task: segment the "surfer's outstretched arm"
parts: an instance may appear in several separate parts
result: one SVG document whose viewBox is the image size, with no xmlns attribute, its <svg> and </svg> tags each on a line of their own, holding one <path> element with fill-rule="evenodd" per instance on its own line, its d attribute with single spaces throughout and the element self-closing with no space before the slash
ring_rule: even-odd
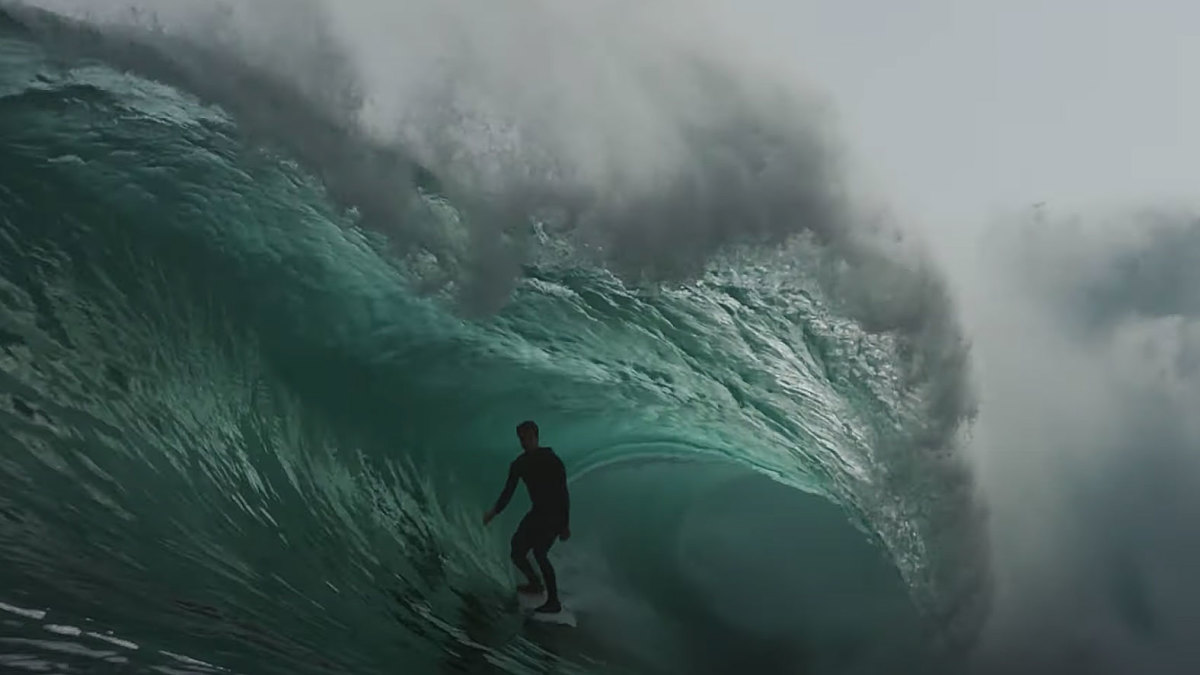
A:
<svg viewBox="0 0 1200 675">
<path fill-rule="evenodd" d="M 484 523 L 487 524 L 497 515 L 505 509 L 513 496 L 518 483 L 519 477 L 516 463 L 511 464 L 506 484 L 499 498 L 493 507 L 484 515 Z"/>
</svg>

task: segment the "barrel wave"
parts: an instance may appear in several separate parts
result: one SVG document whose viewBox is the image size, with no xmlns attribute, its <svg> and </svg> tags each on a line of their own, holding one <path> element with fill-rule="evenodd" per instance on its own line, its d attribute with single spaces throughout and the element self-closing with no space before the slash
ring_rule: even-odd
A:
<svg viewBox="0 0 1200 675">
<path fill-rule="evenodd" d="M 373 142 L 271 72 L 162 33 L 121 33 L 15 5 L 0 12 L 0 611 L 0 663 L 31 672 L 433 673 L 438 672 L 893 672 L 951 662 L 975 633 L 987 599 L 987 570 L 969 476 L 957 454 L 971 411 L 960 337 L 936 277 L 800 184 L 809 146 L 779 146 L 766 123 L 720 141 L 766 170 L 745 172 L 717 150 L 695 170 L 702 190 L 652 184 L 617 206 L 575 189 L 498 195 L 420 158 L 420 149 Z M 505 545 L 521 503 L 487 529 L 479 522 L 517 448 L 513 428 L 535 418 L 571 473 L 575 538 L 553 550 L 566 600 L 579 616 L 578 630 L 525 625 L 513 603 Z"/>
</svg>

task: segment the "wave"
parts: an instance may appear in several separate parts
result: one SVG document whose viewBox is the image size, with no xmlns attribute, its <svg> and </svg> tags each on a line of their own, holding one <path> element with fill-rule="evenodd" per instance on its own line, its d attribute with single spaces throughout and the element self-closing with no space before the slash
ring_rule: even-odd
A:
<svg viewBox="0 0 1200 675">
<path fill-rule="evenodd" d="M 736 665 L 777 673 L 800 664 L 819 672 L 862 672 L 963 647 L 976 632 L 989 588 L 977 505 L 958 448 L 972 412 L 962 341 L 937 277 L 856 222 L 834 188 L 818 137 L 761 113 L 714 65 L 698 71 L 729 106 L 696 119 L 683 133 L 691 173 L 664 175 L 617 198 L 577 176 L 497 185 L 411 144 L 382 142 L 345 111 L 361 97 L 322 98 L 235 50 L 221 51 L 174 31 L 89 23 L 14 5 L 0 11 L 0 211 L 3 460 L 0 532 L 6 607 L 47 608 L 73 626 L 238 672 L 376 672 L 404 663 L 415 673 L 443 670 L 727 672 Z M 567 635 L 524 628 L 511 607 L 502 533 L 477 523 L 511 454 L 513 422 L 533 416 L 567 461 L 577 498 L 578 536 L 559 553 L 564 587 L 581 616 L 581 630 Z M 148 670 L 154 658 L 120 651 L 101 658 L 127 659 Z M 40 628 L 13 618 L 20 641 Z"/>
</svg>

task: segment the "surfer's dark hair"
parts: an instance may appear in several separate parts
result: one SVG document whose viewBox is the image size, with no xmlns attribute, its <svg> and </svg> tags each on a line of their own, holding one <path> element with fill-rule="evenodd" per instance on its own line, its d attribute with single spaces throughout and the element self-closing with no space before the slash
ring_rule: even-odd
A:
<svg viewBox="0 0 1200 675">
<path fill-rule="evenodd" d="M 527 420 L 520 423 L 517 427 L 517 431 L 519 434 L 530 430 L 534 435 L 539 435 L 539 429 L 537 424 L 531 420 Z"/>
</svg>

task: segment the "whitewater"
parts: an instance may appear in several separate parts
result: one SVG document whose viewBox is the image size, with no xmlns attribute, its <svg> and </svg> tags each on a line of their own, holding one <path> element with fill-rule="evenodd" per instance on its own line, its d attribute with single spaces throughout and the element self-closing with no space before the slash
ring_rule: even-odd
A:
<svg viewBox="0 0 1200 675">
<path fill-rule="evenodd" d="M 913 236 L 868 206 L 848 180 L 820 107 L 785 77 L 715 56 L 685 27 L 627 31 L 629 16 L 650 22 L 670 7 L 570 8 L 528 1 L 497 9 L 459 2 L 316 3 L 0 3 L 0 666 L 15 672 L 320 673 L 875 673 L 1004 672 L 1014 650 L 1030 670 L 1109 672 L 1074 647 L 1033 649 L 1079 615 L 1030 612 L 1001 547 L 1015 514 L 979 484 L 970 446 L 1046 413 L 1032 409 L 975 423 L 981 408 L 959 301 L 997 288 L 952 288 Z M 532 417 L 569 468 L 574 536 L 551 553 L 578 629 L 526 624 L 517 610 L 506 546 L 523 498 L 488 529 L 481 522 L 517 450 L 514 426 Z M 1064 247 L 1020 237 L 1008 242 L 1004 266 L 1052 269 L 1029 256 Z M 1154 624 L 1132 580 L 1112 596 L 1124 616 Z M 1076 307 L 1081 271 L 1045 301 Z M 1002 319 L 1038 331 L 1032 315 L 1010 307 Z M 1047 349 L 1041 367 L 1060 367 L 1071 348 Z"/>
</svg>

